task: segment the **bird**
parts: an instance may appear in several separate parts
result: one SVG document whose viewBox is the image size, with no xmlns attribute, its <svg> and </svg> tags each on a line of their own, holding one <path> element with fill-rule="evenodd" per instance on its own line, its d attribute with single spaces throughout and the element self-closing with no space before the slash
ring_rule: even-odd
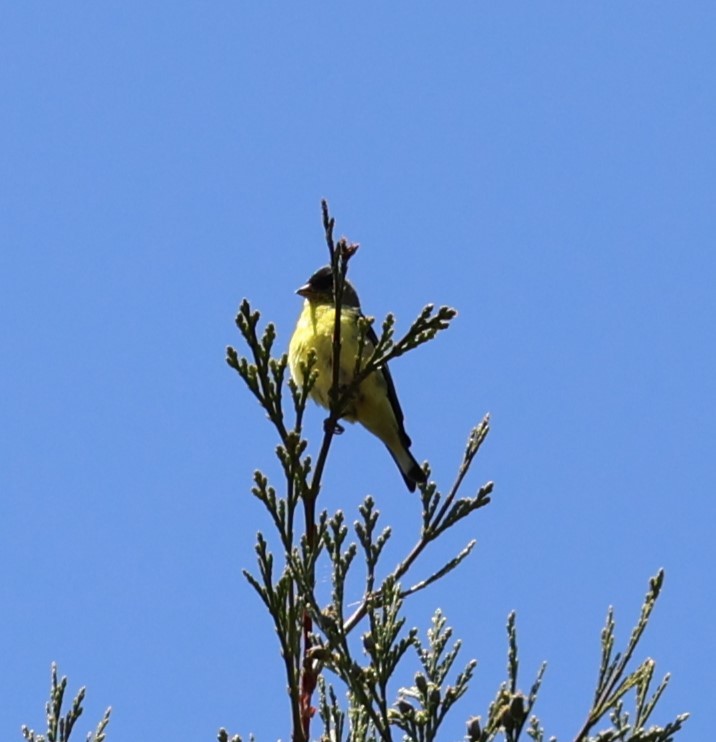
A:
<svg viewBox="0 0 716 742">
<path fill-rule="evenodd" d="M 335 303 L 332 266 L 324 266 L 311 275 L 307 282 L 295 291 L 304 298 L 303 307 L 289 344 L 288 361 L 293 380 L 300 386 L 305 382 L 301 366 L 305 367 L 310 351 L 315 351 L 317 377 L 309 396 L 318 404 L 326 408 L 330 408 L 330 392 L 332 384 L 333 340 L 335 321 Z M 405 430 L 403 413 L 398 400 L 394 383 L 386 363 L 362 381 L 340 418 L 351 423 L 359 423 L 384 443 L 396 464 L 409 491 L 415 491 L 416 485 L 426 483 L 426 475 L 410 451 L 411 441 Z M 359 318 L 363 317 L 357 292 L 351 283 L 345 280 L 341 304 L 341 342 L 339 383 L 342 387 L 350 384 L 354 376 L 359 340 Z M 379 340 L 372 326 L 368 326 L 365 336 L 362 361 L 367 362 Z"/>
</svg>

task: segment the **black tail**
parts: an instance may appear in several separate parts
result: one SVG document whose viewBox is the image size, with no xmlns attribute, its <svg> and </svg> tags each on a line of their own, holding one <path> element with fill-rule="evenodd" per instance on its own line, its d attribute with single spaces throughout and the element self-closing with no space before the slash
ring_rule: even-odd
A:
<svg viewBox="0 0 716 742">
<path fill-rule="evenodd" d="M 404 481 L 409 491 L 414 492 L 417 484 L 424 484 L 427 480 L 426 474 L 422 469 L 407 447 L 402 451 L 404 461 L 400 461 L 390 448 L 388 449 L 399 470 Z"/>
</svg>

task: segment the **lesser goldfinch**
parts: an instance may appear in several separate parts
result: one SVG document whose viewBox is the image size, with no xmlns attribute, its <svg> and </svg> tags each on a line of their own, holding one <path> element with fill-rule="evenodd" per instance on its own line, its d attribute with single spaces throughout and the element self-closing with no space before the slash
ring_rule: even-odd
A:
<svg viewBox="0 0 716 742">
<path fill-rule="evenodd" d="M 317 271 L 295 292 L 306 299 L 289 346 L 289 365 L 293 379 L 299 385 L 303 383 L 301 363 L 306 364 L 310 350 L 315 350 L 317 378 L 310 394 L 313 400 L 324 407 L 329 408 L 329 394 L 332 384 L 333 339 L 335 320 L 335 307 L 332 268 L 327 265 Z M 346 421 L 360 423 L 384 443 L 396 463 L 409 490 L 414 491 L 417 484 L 426 482 L 426 475 L 410 452 L 411 441 L 404 428 L 403 415 L 392 378 L 386 364 L 361 382 L 342 417 Z M 349 385 L 354 375 L 359 339 L 358 318 L 362 316 L 358 295 L 350 283 L 345 281 L 341 309 L 341 344 L 339 382 L 341 386 Z M 368 361 L 379 341 L 372 327 L 367 328 L 362 360 Z"/>
</svg>

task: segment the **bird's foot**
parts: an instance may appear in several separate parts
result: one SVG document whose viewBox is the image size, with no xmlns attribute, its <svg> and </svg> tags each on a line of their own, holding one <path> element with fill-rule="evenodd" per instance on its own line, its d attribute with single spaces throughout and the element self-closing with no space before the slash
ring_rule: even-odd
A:
<svg viewBox="0 0 716 742">
<path fill-rule="evenodd" d="M 339 435 L 344 432 L 344 428 L 341 424 L 336 421 L 332 421 L 330 417 L 324 420 L 324 432 L 331 432 L 335 435 Z"/>
</svg>

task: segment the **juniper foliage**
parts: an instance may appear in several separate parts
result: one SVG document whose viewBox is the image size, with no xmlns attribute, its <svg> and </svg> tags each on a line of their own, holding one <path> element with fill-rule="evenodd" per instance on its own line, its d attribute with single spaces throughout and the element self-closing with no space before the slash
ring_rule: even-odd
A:
<svg viewBox="0 0 716 742">
<path fill-rule="evenodd" d="M 470 556 L 476 542 L 465 543 L 448 562 L 430 574 L 416 574 L 416 561 L 437 539 L 449 540 L 452 527 L 489 505 L 494 483 L 487 481 L 471 494 L 463 494 L 467 475 L 489 431 L 489 415 L 471 430 L 453 484 L 443 493 L 434 481 L 420 487 L 414 503 L 420 510 L 420 527 L 411 549 L 389 569 L 384 568 L 384 549 L 392 534 L 391 526 L 379 525 L 380 515 L 372 496 L 365 497 L 351 525 L 342 509 L 315 511 L 333 438 L 342 431 L 340 421 L 363 379 L 388 362 L 427 343 L 448 327 L 456 312 L 452 308 L 427 305 L 402 337 L 395 339 L 395 317 L 387 315 L 371 356 L 365 361 L 362 353 L 373 318 L 361 319 L 359 345 L 352 383 L 341 387 L 334 361 L 330 405 L 317 455 L 312 457 L 304 429 L 304 412 L 317 375 L 315 355 L 307 358 L 300 387 L 287 376 L 287 354 L 273 355 L 277 329 L 270 323 L 259 330 L 260 315 L 244 298 L 235 321 L 246 347 L 245 356 L 229 346 L 226 359 L 264 410 L 278 437 L 276 453 L 282 472 L 282 484 L 274 486 L 263 472 L 254 472 L 252 493 L 265 507 L 280 550 L 274 554 L 264 533 L 258 532 L 255 548 L 257 572 L 243 572 L 268 612 L 279 640 L 289 701 L 286 722 L 293 742 L 306 742 L 314 737 L 326 742 L 389 742 L 398 736 L 411 742 L 434 742 L 445 719 L 468 690 L 476 665 L 475 659 L 456 667 L 460 646 L 440 609 L 436 610 L 423 641 L 417 628 L 407 627 L 403 606 L 412 595 L 437 583 Z M 684 713 L 664 725 L 647 725 L 669 681 L 668 674 L 651 691 L 656 665 L 649 657 L 632 668 L 634 656 L 664 582 L 662 569 L 650 581 L 641 612 L 624 651 L 615 653 L 615 613 L 610 607 L 601 637 L 601 656 L 594 697 L 573 742 L 671 742 L 689 715 Z M 534 711 L 547 665 L 542 663 L 527 693 L 520 690 L 516 618 L 512 612 L 507 619 L 508 671 L 486 713 L 466 719 L 466 741 L 545 742 L 544 728 Z M 59 679 L 53 663 L 50 698 L 46 706 L 47 732 L 39 735 L 24 725 L 21 731 L 26 742 L 68 742 L 82 711 L 85 689 L 81 688 L 65 715 L 61 712 L 68 678 Z M 333 237 L 335 223 L 323 201 L 323 224 L 334 275 L 334 298 L 339 316 L 348 265 L 359 246 Z M 316 587 L 316 570 L 319 562 L 330 565 L 330 596 L 322 597 Z M 363 596 L 351 611 L 346 599 L 346 583 L 359 572 Z M 109 708 L 86 742 L 104 742 L 110 714 Z M 335 321 L 332 357 L 341 354 L 340 323 Z M 242 742 L 242 738 L 219 729 L 218 742 Z M 420 667 L 407 681 L 409 658 Z"/>
<path fill-rule="evenodd" d="M 304 365 L 302 386 L 287 377 L 287 354 L 272 356 L 277 332 L 271 323 L 259 331 L 260 314 L 244 298 L 235 321 L 248 350 L 245 356 L 229 346 L 226 358 L 265 411 L 278 436 L 277 456 L 285 478 L 280 487 L 270 484 L 265 474 L 255 471 L 253 493 L 264 506 L 281 545 L 281 553 L 271 553 L 265 536 L 259 531 L 255 549 L 259 571 L 243 573 L 269 612 L 279 639 L 289 700 L 288 721 L 293 742 L 306 742 L 313 737 L 336 742 L 390 741 L 397 735 L 414 742 L 432 742 L 453 705 L 467 692 L 476 664 L 472 659 L 457 672 L 453 670 L 461 645 L 459 640 L 449 646 L 453 633 L 440 609 L 435 612 L 424 644 L 416 628 L 407 628 L 402 605 L 410 596 L 438 582 L 466 559 L 476 542 L 468 542 L 443 566 L 429 575 L 415 575 L 415 561 L 436 539 L 449 539 L 449 530 L 459 521 L 472 516 L 489 503 L 494 483 L 486 482 L 472 494 L 462 494 L 469 469 L 489 431 L 489 415 L 472 429 L 453 484 L 443 493 L 433 481 L 419 488 L 421 527 L 412 548 L 390 569 L 377 569 L 392 531 L 390 526 L 379 526 L 379 512 L 372 497 L 365 498 L 352 525 L 342 509 L 316 511 L 326 461 L 335 435 L 342 432 L 340 420 L 363 379 L 385 364 L 433 339 L 449 325 L 456 312 L 452 308 L 427 305 L 401 338 L 395 338 L 395 317 L 387 315 L 369 360 L 362 361 L 367 328 L 375 322 L 369 317 L 359 323 L 360 340 L 352 383 L 339 385 L 339 364 L 334 361 L 330 405 L 317 455 L 314 460 L 304 429 L 305 408 L 317 376 L 315 355 Z M 573 742 L 667 742 L 682 727 L 686 714 L 663 726 L 645 727 L 667 683 L 668 675 L 650 697 L 649 691 L 655 664 L 648 659 L 630 671 L 629 666 L 661 588 L 663 570 L 651 582 L 640 618 L 625 652 L 613 655 L 614 626 L 611 608 L 603 634 L 601 667 L 593 704 Z M 508 672 L 485 716 L 468 718 L 466 738 L 471 742 L 487 742 L 499 738 L 514 742 L 526 737 L 542 742 L 545 736 L 539 719 L 533 712 L 547 665 L 541 665 L 528 693 L 519 690 L 515 614 L 508 616 Z M 339 316 L 348 266 L 359 245 L 334 239 L 334 223 L 325 200 L 322 205 L 324 231 L 334 277 L 334 299 L 337 310 L 333 338 L 333 358 L 338 359 L 341 345 Z M 330 563 L 331 595 L 323 602 L 316 588 L 316 565 L 322 560 Z M 350 613 L 346 600 L 346 581 L 360 569 L 363 597 Z M 406 656 L 417 656 L 421 669 L 404 685 Z M 634 710 L 630 715 L 624 709 L 625 698 L 633 690 Z M 611 726 L 593 736 L 593 729 L 607 718 Z M 230 738 L 222 728 L 218 739 L 227 742 Z M 290 390 L 290 405 L 285 400 L 284 388 Z"/>
<path fill-rule="evenodd" d="M 23 738 L 28 742 L 69 742 L 76 723 L 83 712 L 83 706 L 86 690 L 83 686 L 74 698 L 68 711 L 64 715 L 62 711 L 68 680 L 65 676 L 58 680 L 57 666 L 54 662 L 51 667 L 51 678 L 50 697 L 45 707 L 47 729 L 45 734 L 39 734 L 25 725 L 21 727 Z M 110 718 L 111 708 L 108 708 L 94 731 L 88 734 L 86 738 L 86 742 L 103 742 L 106 738 L 106 729 Z"/>
</svg>

